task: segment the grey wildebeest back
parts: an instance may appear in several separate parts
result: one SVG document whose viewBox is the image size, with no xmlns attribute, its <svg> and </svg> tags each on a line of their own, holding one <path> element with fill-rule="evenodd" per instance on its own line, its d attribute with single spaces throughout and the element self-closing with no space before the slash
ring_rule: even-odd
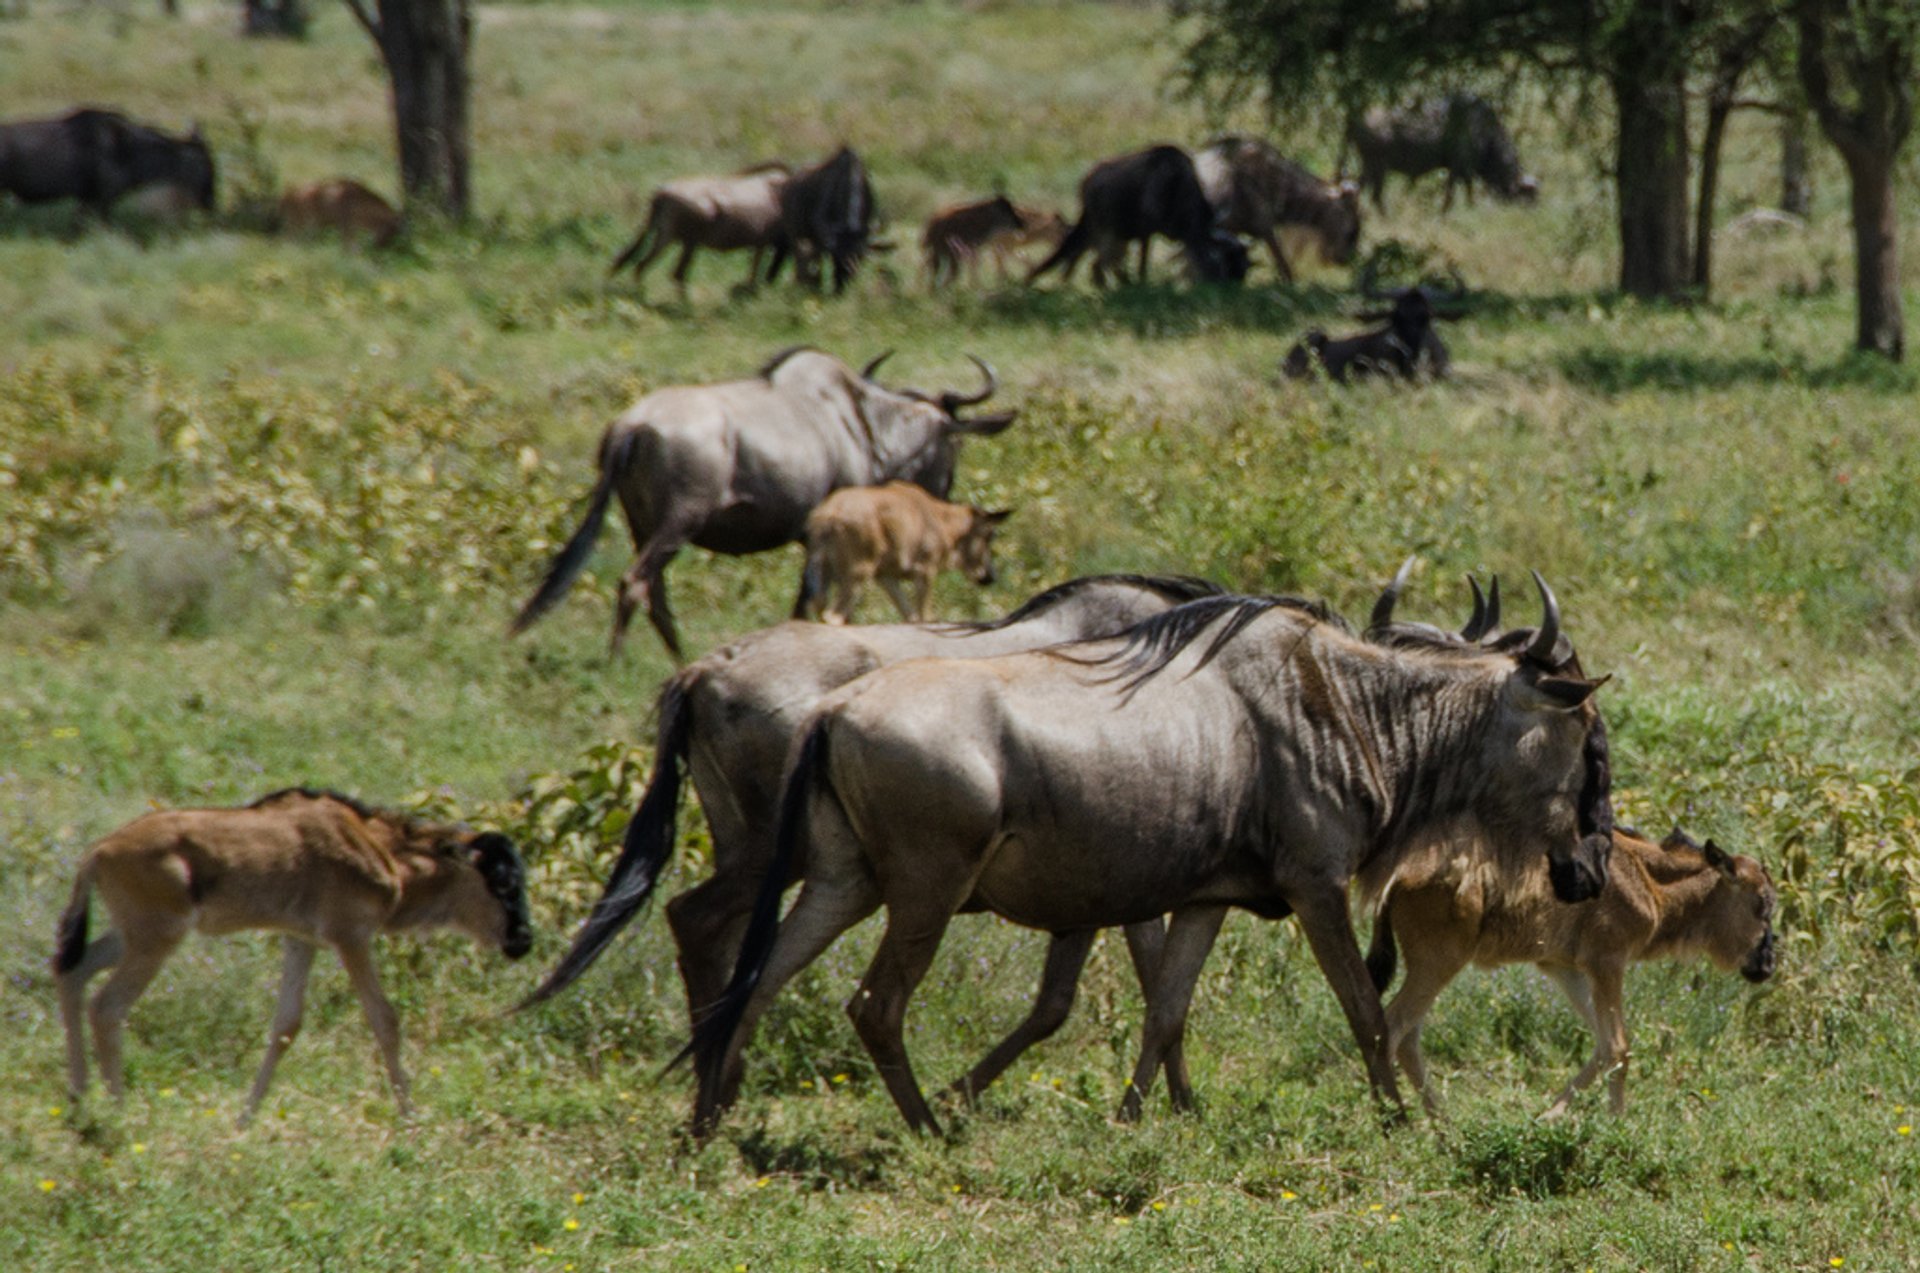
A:
<svg viewBox="0 0 1920 1273">
<path fill-rule="evenodd" d="M 925 623 L 932 582 L 943 570 L 958 570 L 983 587 L 993 583 L 992 539 L 1012 510 L 992 511 L 940 500 L 913 483 L 894 481 L 881 486 L 844 488 L 831 494 L 808 517 L 805 539 L 807 553 L 801 589 L 792 618 L 843 624 L 850 621 L 858 596 L 867 583 L 878 580 L 906 622 Z M 912 602 L 901 589 L 907 582 L 915 589 Z"/>
<path fill-rule="evenodd" d="M 362 1005 L 402 1112 L 409 1108 L 409 1084 L 400 1060 L 398 1016 L 381 990 L 370 947 L 375 935 L 448 926 L 517 959 L 531 947 L 522 860 L 508 838 L 380 811 L 337 793 L 300 788 L 277 791 L 239 809 L 182 809 L 145 814 L 101 839 L 81 859 L 52 962 L 66 1036 L 70 1086 L 77 1100 L 88 1085 L 85 1031 L 90 1023 L 105 1081 L 116 1097 L 124 1091 L 120 1038 L 124 1018 L 176 946 L 192 931 L 215 934 L 264 929 L 283 934 L 282 978 L 270 1042 L 239 1121 L 248 1121 L 264 1097 L 278 1062 L 299 1031 L 308 973 L 318 945 L 334 948 Z M 97 890 L 112 921 L 111 931 L 88 941 L 90 900 Z M 87 981 L 109 967 L 114 971 L 89 1005 L 83 1004 Z"/>
<path fill-rule="evenodd" d="M 760 280 L 763 254 L 784 242 L 781 195 L 792 174 L 784 162 L 758 164 L 734 175 L 680 178 L 663 184 L 651 197 L 647 219 L 632 243 L 614 260 L 608 274 L 616 274 L 631 262 L 636 279 L 641 278 L 655 260 L 676 243 L 682 250 L 672 272 L 673 280 L 684 289 L 697 248 L 719 251 L 751 250 L 752 257 L 747 280 L 749 287 Z"/>
<path fill-rule="evenodd" d="M 999 383 L 990 368 L 978 361 L 985 387 L 972 394 L 885 388 L 872 378 L 884 354 L 858 373 L 820 351 L 798 348 L 778 353 L 752 379 L 659 389 L 643 397 L 611 424 L 600 441 L 597 482 L 579 527 L 553 560 L 537 591 L 512 622 L 510 635 L 521 632 L 559 601 L 585 566 L 612 497 L 620 496 L 637 554 L 618 587 L 611 645 L 617 653 L 632 615 L 641 605 L 676 661 L 682 656 L 664 585 L 664 568 L 687 543 L 731 556 L 762 552 L 801 539 L 808 514 L 834 489 L 909 480 L 944 498 L 950 488 L 959 438 L 968 434 L 991 435 L 1011 424 L 1013 411 L 963 418 L 959 413 L 990 398 Z"/>
<path fill-rule="evenodd" d="M 1420 842 L 1436 828 L 1469 816 L 1514 852 L 1548 855 L 1559 896 L 1584 901 L 1605 878 L 1576 829 L 1596 683 L 1567 673 L 1556 603 L 1542 582 L 1545 618 L 1525 648 L 1502 653 L 1454 640 L 1388 646 L 1362 641 L 1325 609 L 1287 598 L 1205 598 L 1144 621 L 1120 638 L 990 659 L 912 661 L 880 669 L 824 699 L 804 727 L 782 797 L 774 860 L 721 1006 L 698 1023 L 688 1049 L 700 1076 L 693 1126 L 705 1133 L 736 1094 L 751 1027 L 785 982 L 856 922 L 884 905 L 887 930 L 847 1010 L 908 1125 L 937 1130 L 903 1047 L 904 1012 L 954 913 L 976 907 L 1055 935 L 1173 915 L 1149 995 L 1141 1057 L 1122 1113 L 1130 1115 L 1180 1030 L 1193 986 L 1227 908 L 1236 905 L 1273 918 L 1294 913 L 1349 1020 L 1377 1097 L 1400 1109 L 1381 1005 L 1352 931 L 1346 888 L 1357 871 Z M 778 920 L 781 882 L 805 854 L 803 893 L 785 921 Z"/>
<path fill-rule="evenodd" d="M 675 846 L 680 784 L 690 779 L 706 815 L 712 838 L 712 877 L 674 898 L 666 908 L 686 989 L 690 1021 L 700 1021 L 719 999 L 737 956 L 748 916 L 774 857 L 773 830 L 783 769 L 802 720 L 824 696 L 880 667 L 911 658 L 982 656 L 1037 648 L 1121 631 L 1148 616 L 1221 590 L 1201 579 L 1123 575 L 1084 577 L 1053 586 L 994 623 L 927 625 L 900 624 L 839 628 L 791 622 L 752 633 L 703 656 L 669 679 L 661 691 L 653 774 L 625 834 L 622 852 L 595 907 L 566 954 L 526 1003 L 550 999 L 579 977 L 651 898 Z M 983 1090 L 1026 1047 L 1048 1036 L 1064 1021 L 1093 935 L 1090 930 L 1058 938 L 1048 953 L 1046 978 L 1033 1014 L 958 1085 L 969 1096 Z M 1143 964 L 1158 949 L 1158 923 L 1149 931 L 1129 931 L 1129 948 Z M 1169 1081 L 1184 1091 L 1184 1072 L 1176 1054 L 1168 1058 Z"/>
<path fill-rule="evenodd" d="M 1471 203 L 1474 180 L 1484 181 L 1498 197 L 1508 200 L 1531 200 L 1538 195 L 1538 179 L 1523 173 L 1512 140 L 1491 104 L 1476 95 L 1459 91 L 1396 110 L 1376 107 L 1349 119 L 1345 141 L 1359 154 L 1361 166 L 1360 186 L 1368 192 L 1377 209 L 1384 211 L 1384 187 L 1388 173 L 1403 173 L 1410 183 L 1432 170 L 1444 169 L 1448 175 L 1442 208 L 1450 210 L 1456 186 L 1464 185 Z"/>
<path fill-rule="evenodd" d="M 1749 982 L 1763 982 L 1774 973 L 1774 886 L 1763 865 L 1748 856 L 1727 854 L 1709 841 L 1702 847 L 1677 829 L 1657 846 L 1626 830 L 1613 832 L 1612 867 L 1598 898 L 1575 908 L 1557 903 L 1538 860 L 1502 860 L 1497 849 L 1472 832 L 1437 842 L 1361 883 L 1377 914 L 1368 968 L 1382 993 L 1392 981 L 1397 948 L 1406 951 L 1407 979 L 1386 1009 L 1390 1047 L 1431 1113 L 1441 1112 L 1420 1047 L 1422 1023 L 1440 993 L 1469 964 L 1486 967 L 1532 962 L 1561 989 L 1594 1038 L 1594 1054 L 1547 1109 L 1546 1118 L 1565 1113 L 1577 1093 L 1605 1073 L 1612 1112 L 1623 1112 L 1629 1051 L 1623 999 L 1624 974 L 1630 963 L 1704 955 L 1724 971 L 1739 971 Z"/>
<path fill-rule="evenodd" d="M 1254 237 L 1266 245 L 1281 279 L 1290 280 L 1294 277 L 1277 231 L 1288 231 L 1308 237 L 1326 263 L 1344 265 L 1352 260 L 1362 231 L 1358 188 L 1350 183 L 1325 183 L 1301 165 L 1280 155 L 1271 145 L 1258 140 L 1229 136 L 1216 139 L 1194 156 L 1196 174 L 1223 231 Z"/>
<path fill-rule="evenodd" d="M 806 287 L 819 288 L 821 257 L 831 262 L 834 295 L 842 292 L 874 244 L 871 237 L 878 214 L 873 188 L 863 161 L 851 148 L 844 146 L 818 165 L 795 173 L 779 193 L 783 239 L 777 246 L 768 273 L 769 281 L 778 275 L 787 253 L 792 252 L 797 276 Z"/>
<path fill-rule="evenodd" d="M 1125 256 L 1128 243 L 1140 243 L 1139 282 L 1145 282 L 1151 238 L 1159 234 L 1180 243 L 1195 276 L 1205 282 L 1241 282 L 1247 270 L 1247 255 L 1244 245 L 1216 225 L 1216 215 L 1201 186 L 1191 157 L 1177 146 L 1161 145 L 1101 162 L 1090 170 L 1080 185 L 1082 215 L 1056 249 L 1027 275 L 1029 284 L 1057 267 L 1069 279 L 1080 258 L 1089 250 L 1095 251 L 1094 282 L 1104 288 L 1110 272 L 1125 282 Z"/>
<path fill-rule="evenodd" d="M 198 128 L 181 138 L 114 112 L 85 107 L 58 118 L 0 123 L 0 191 L 30 204 L 72 198 L 103 218 L 119 198 L 146 185 L 177 187 L 203 210 L 214 208 L 216 171 L 212 155 Z"/>
</svg>

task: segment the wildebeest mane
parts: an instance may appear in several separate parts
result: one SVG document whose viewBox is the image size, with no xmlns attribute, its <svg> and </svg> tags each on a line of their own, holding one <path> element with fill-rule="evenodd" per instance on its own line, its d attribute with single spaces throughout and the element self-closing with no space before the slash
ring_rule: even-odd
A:
<svg viewBox="0 0 1920 1273">
<path fill-rule="evenodd" d="M 1000 630 L 1031 619 L 1055 607 L 1070 598 L 1094 586 L 1129 586 L 1160 595 L 1181 604 L 1209 597 L 1222 596 L 1225 591 L 1219 584 L 1194 576 L 1146 575 L 1122 572 L 1078 577 L 1061 582 L 1030 598 L 1010 613 L 997 619 L 972 622 L 956 622 L 942 625 L 942 629 L 953 635 Z"/>
<path fill-rule="evenodd" d="M 1104 664 L 1112 666 L 1111 681 L 1122 682 L 1123 692 L 1130 693 L 1164 669 L 1217 621 L 1226 620 L 1205 650 L 1196 669 L 1206 666 L 1222 649 L 1258 617 L 1274 609 L 1289 609 L 1351 633 L 1350 626 L 1324 603 L 1286 595 L 1216 595 L 1201 598 L 1145 619 L 1118 635 L 1124 643 L 1113 652 L 1084 660 L 1071 652 L 1073 647 L 1061 647 L 1058 655 L 1091 665 Z"/>
<path fill-rule="evenodd" d="M 403 836 L 410 840 L 415 836 L 445 828 L 430 820 L 370 805 L 359 799 L 333 789 L 296 786 L 276 790 L 261 796 L 243 807 L 250 809 L 261 809 L 290 798 L 330 801 L 342 805 L 364 820 L 390 823 L 397 827 Z"/>
<path fill-rule="evenodd" d="M 809 344 L 796 344 L 782 349 L 775 353 L 757 370 L 756 374 L 759 378 L 769 380 L 784 362 L 801 353 L 810 352 L 817 352 L 817 347 Z"/>
</svg>

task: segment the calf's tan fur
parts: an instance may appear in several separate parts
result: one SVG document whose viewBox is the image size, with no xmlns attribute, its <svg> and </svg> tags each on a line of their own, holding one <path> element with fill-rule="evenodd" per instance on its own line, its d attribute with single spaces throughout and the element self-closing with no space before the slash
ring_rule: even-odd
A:
<svg viewBox="0 0 1920 1273">
<path fill-rule="evenodd" d="M 1703 956 L 1758 983 L 1772 975 L 1774 886 L 1763 865 L 1748 856 L 1726 854 L 1710 841 L 1701 847 L 1677 830 L 1658 846 L 1623 830 L 1615 832 L 1610 878 L 1598 898 L 1573 906 L 1554 900 L 1544 862 L 1530 863 L 1518 873 L 1469 840 L 1441 845 L 1408 859 L 1377 894 L 1380 899 L 1368 966 L 1380 990 L 1392 979 L 1395 942 L 1406 951 L 1407 979 L 1386 1010 L 1390 1049 L 1432 1113 L 1440 1112 L 1419 1044 L 1423 1021 L 1438 995 L 1469 963 L 1484 967 L 1533 962 L 1559 986 L 1595 1037 L 1595 1053 L 1542 1116 L 1564 1115 L 1575 1095 L 1605 1073 L 1613 1113 L 1624 1111 L 1629 1042 L 1623 1007 L 1623 976 L 1629 963 Z"/>
<path fill-rule="evenodd" d="M 990 547 L 995 529 L 1011 512 L 987 511 L 942 500 L 912 482 L 894 481 L 881 486 L 845 488 L 833 493 L 812 512 L 806 524 L 807 562 L 795 618 L 817 617 L 830 624 L 843 624 L 850 618 L 860 589 L 877 578 L 907 622 L 926 622 L 931 584 L 940 571 L 955 568 L 983 586 L 994 580 Z M 916 591 L 910 604 L 900 587 L 909 580 Z"/>
<path fill-rule="evenodd" d="M 371 939 L 384 932 L 449 926 L 516 959 L 530 947 L 522 864 L 506 837 L 384 813 L 333 793 L 291 788 L 237 809 L 186 809 L 149 813 L 107 835 L 82 857 L 68 908 L 62 916 L 53 964 L 66 1038 L 70 1087 L 77 1101 L 89 1084 L 85 1030 L 90 1023 L 105 1084 L 116 1098 L 124 1092 L 121 1031 L 129 1010 L 188 931 L 215 935 L 260 928 L 283 934 L 282 980 L 269 1044 L 239 1121 L 245 1126 L 264 1097 L 276 1065 L 299 1031 L 307 977 L 318 946 L 333 947 L 368 1018 L 401 1111 L 410 1110 L 408 1078 L 401 1064 L 397 1013 L 381 990 L 371 955 Z M 89 944 L 87 911 L 96 891 L 112 920 L 112 930 Z M 111 976 L 89 1003 L 83 1003 L 87 981 L 111 967 Z"/>
<path fill-rule="evenodd" d="M 309 234 L 330 230 L 346 240 L 363 239 L 374 248 L 388 247 L 404 228 L 401 213 L 372 189 L 350 178 L 334 178 L 289 188 L 282 195 L 279 205 L 281 229 L 290 234 Z"/>
</svg>

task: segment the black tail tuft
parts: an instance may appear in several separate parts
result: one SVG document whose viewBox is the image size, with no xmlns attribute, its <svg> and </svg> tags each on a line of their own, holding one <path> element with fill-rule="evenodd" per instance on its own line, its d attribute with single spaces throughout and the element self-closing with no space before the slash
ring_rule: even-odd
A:
<svg viewBox="0 0 1920 1273">
<path fill-rule="evenodd" d="M 628 444 L 632 435 L 628 434 L 601 458 L 601 471 L 588 507 L 574 534 L 553 560 L 541 584 L 510 625 L 508 637 L 519 635 L 562 599 L 589 559 L 613 494 L 617 479 L 628 458 Z"/>
<path fill-rule="evenodd" d="M 821 553 L 810 545 L 803 570 L 800 589 L 791 616 L 795 620 L 806 620 L 814 602 L 823 594 L 825 587 L 825 571 Z"/>
<path fill-rule="evenodd" d="M 78 966 L 84 957 L 88 944 L 89 932 L 90 886 L 84 874 L 75 886 L 73 899 L 59 921 L 56 936 L 56 950 L 52 963 L 55 974 L 68 973 Z"/>
<path fill-rule="evenodd" d="M 657 205 L 650 210 L 648 219 L 634 240 L 615 260 L 608 270 L 609 277 L 617 274 L 632 261 L 642 253 L 656 235 L 657 223 Z"/>
<path fill-rule="evenodd" d="M 542 984 L 515 1007 L 521 1010 L 556 996 L 586 971 L 625 926 L 647 905 L 675 848 L 680 787 L 692 736 L 692 715 L 686 700 L 688 681 L 684 674 L 667 681 L 658 704 L 659 726 L 653 774 L 626 831 L 622 850 L 600 898 L 570 947 Z"/>
<path fill-rule="evenodd" d="M 1392 982 L 1397 970 L 1397 947 L 1389 913 L 1390 898 L 1384 898 L 1376 913 L 1371 942 L 1366 958 L 1366 966 L 1376 992 L 1383 994 Z"/>
<path fill-rule="evenodd" d="M 1091 234 L 1087 219 L 1084 215 L 1063 239 L 1055 251 L 1028 273 L 1026 282 L 1031 283 L 1047 272 L 1064 264 L 1066 274 L 1070 276 L 1074 266 L 1090 244 Z"/>
</svg>

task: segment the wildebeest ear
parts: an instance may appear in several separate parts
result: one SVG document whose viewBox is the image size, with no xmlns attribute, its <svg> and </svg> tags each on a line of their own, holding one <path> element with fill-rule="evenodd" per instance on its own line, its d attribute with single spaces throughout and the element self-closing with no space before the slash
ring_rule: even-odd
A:
<svg viewBox="0 0 1920 1273">
<path fill-rule="evenodd" d="M 1701 846 L 1677 824 L 1661 842 L 1661 847 L 1668 852 L 1684 849 L 1699 850 Z"/>
<path fill-rule="evenodd" d="M 1707 864 L 1731 879 L 1737 874 L 1733 858 L 1723 850 L 1710 838 L 1702 848 Z"/>
<path fill-rule="evenodd" d="M 992 525 L 998 525 L 1012 516 L 1015 510 L 1011 509 L 1002 509 L 1000 510 L 983 510 L 980 514 L 980 519 Z"/>
<path fill-rule="evenodd" d="M 953 420 L 946 428 L 946 433 L 988 436 L 1000 433 L 1014 422 L 1018 414 L 1017 409 L 992 414 Z"/>
<path fill-rule="evenodd" d="M 1533 686 L 1556 706 L 1570 710 L 1581 706 L 1603 685 L 1611 679 L 1611 675 L 1594 680 L 1563 676 L 1546 676 L 1535 682 Z"/>
</svg>

